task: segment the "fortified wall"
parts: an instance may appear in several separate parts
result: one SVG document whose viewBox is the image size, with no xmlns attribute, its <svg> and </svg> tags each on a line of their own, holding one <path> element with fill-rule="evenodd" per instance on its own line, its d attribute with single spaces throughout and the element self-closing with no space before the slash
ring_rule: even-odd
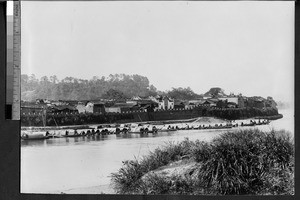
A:
<svg viewBox="0 0 300 200">
<path fill-rule="evenodd" d="M 148 121 L 155 121 L 178 120 L 188 119 L 207 116 L 210 117 L 215 117 L 229 120 L 233 120 L 249 118 L 254 117 L 273 117 L 278 115 L 277 109 L 269 108 L 262 109 L 254 108 L 213 108 L 200 106 L 192 109 L 181 109 L 163 110 L 152 112 L 135 111 L 131 111 L 120 113 L 72 113 L 67 113 L 53 114 L 49 113 L 45 116 L 41 114 L 21 114 L 21 126 L 55 126 L 78 125 L 96 124 L 119 123 L 129 123 L 136 122 L 136 123 Z"/>
</svg>

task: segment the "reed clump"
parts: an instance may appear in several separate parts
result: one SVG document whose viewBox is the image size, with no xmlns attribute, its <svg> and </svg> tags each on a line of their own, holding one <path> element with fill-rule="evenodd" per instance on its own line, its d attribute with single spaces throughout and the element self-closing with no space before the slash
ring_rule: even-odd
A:
<svg viewBox="0 0 300 200">
<path fill-rule="evenodd" d="M 228 132 L 216 138 L 212 142 L 191 141 L 187 139 L 179 143 L 169 143 L 163 147 L 158 148 L 143 158 L 125 162 L 122 168 L 117 172 L 112 174 L 112 181 L 115 187 L 116 192 L 124 194 L 174 194 L 209 195 L 288 195 L 294 194 L 294 147 L 293 140 L 288 132 L 272 130 L 268 132 L 260 131 L 256 129 L 251 129 L 247 130 L 240 130 L 232 132 Z M 171 163 L 182 160 L 186 156 L 189 162 L 193 162 L 198 163 L 191 169 L 184 169 L 181 174 L 168 174 L 158 173 L 161 166 L 167 166 Z"/>
</svg>

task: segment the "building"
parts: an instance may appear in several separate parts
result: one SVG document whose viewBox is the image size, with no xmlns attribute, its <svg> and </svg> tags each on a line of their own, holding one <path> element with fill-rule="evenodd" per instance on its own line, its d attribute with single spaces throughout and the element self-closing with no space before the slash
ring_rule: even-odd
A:
<svg viewBox="0 0 300 200">
<path fill-rule="evenodd" d="M 174 99 L 172 99 L 166 96 L 162 97 L 163 96 L 157 96 L 156 98 L 150 97 L 149 97 L 152 101 L 156 102 L 158 106 L 157 109 L 161 110 L 165 110 L 174 109 L 174 104 L 175 106 Z"/>
<path fill-rule="evenodd" d="M 209 100 L 205 100 L 202 104 L 202 106 L 209 107 L 213 107 L 217 105 L 216 102 Z"/>
<path fill-rule="evenodd" d="M 87 102 L 85 105 L 83 102 L 79 102 L 77 106 L 76 105 L 76 109 L 77 109 L 79 113 L 104 113 L 105 111 L 105 104 L 102 102 Z"/>
<path fill-rule="evenodd" d="M 166 96 L 163 98 L 164 104 L 164 108 L 165 110 L 174 109 L 174 100 Z"/>
<path fill-rule="evenodd" d="M 51 105 L 53 106 L 48 106 L 47 108 L 47 112 L 52 113 L 78 113 L 78 111 L 75 106 L 65 105 L 59 106 L 55 106 Z"/>
<path fill-rule="evenodd" d="M 110 113 L 121 113 L 121 107 L 117 107 L 113 106 L 111 107 L 105 107 L 105 112 Z"/>
<path fill-rule="evenodd" d="M 228 103 L 232 103 L 236 104 L 239 108 L 244 108 L 245 106 L 243 97 L 239 96 L 230 96 L 228 97 L 220 97 L 219 100 L 225 101 L 225 99 Z"/>
<path fill-rule="evenodd" d="M 188 102 L 190 101 L 186 102 L 185 103 L 185 109 L 192 109 L 196 107 L 196 104 L 192 102 Z"/>
<path fill-rule="evenodd" d="M 45 106 L 39 105 L 32 104 L 34 105 L 21 105 L 21 111 L 20 109 L 21 114 L 29 115 L 32 114 L 43 114 L 43 112 L 45 108 Z"/>
<path fill-rule="evenodd" d="M 266 107 L 270 107 L 276 109 L 277 109 L 277 104 L 273 99 L 272 97 L 267 97 L 266 103 Z"/>
<path fill-rule="evenodd" d="M 265 99 L 261 97 L 248 97 L 245 101 L 245 106 L 251 108 L 257 108 L 261 109 L 265 107 L 266 106 L 265 103 Z"/>
<path fill-rule="evenodd" d="M 174 101 L 174 109 L 184 109 L 185 107 L 185 103 L 183 101 L 175 100 Z"/>
</svg>

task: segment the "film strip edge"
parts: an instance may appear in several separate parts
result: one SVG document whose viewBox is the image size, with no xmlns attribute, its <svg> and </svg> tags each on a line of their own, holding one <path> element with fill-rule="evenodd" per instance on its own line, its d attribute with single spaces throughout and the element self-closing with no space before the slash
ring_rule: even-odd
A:
<svg viewBox="0 0 300 200">
<path fill-rule="evenodd" d="M 20 87 L 21 80 L 20 82 L 21 72 L 21 5 L 20 0 L 13 2 L 13 93 L 12 114 L 12 120 L 20 120 L 20 109 L 21 91 Z"/>
</svg>

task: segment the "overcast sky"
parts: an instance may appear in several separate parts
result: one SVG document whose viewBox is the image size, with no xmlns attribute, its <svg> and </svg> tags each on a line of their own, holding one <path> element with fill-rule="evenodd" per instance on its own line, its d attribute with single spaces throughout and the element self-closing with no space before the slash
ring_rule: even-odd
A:
<svg viewBox="0 0 300 200">
<path fill-rule="evenodd" d="M 106 76 L 117 73 L 136 74 L 146 76 L 152 84 L 162 91 L 169 90 L 173 87 L 190 87 L 195 93 L 204 93 L 212 87 L 221 87 L 227 92 L 242 93 L 248 96 L 272 96 L 277 100 L 292 101 L 294 93 L 294 2 L 157 2 L 36 2 L 22 1 L 22 73 L 38 75 L 36 77 L 55 75 L 60 79 L 69 76 L 86 79 L 90 79 L 94 76 Z"/>
</svg>

